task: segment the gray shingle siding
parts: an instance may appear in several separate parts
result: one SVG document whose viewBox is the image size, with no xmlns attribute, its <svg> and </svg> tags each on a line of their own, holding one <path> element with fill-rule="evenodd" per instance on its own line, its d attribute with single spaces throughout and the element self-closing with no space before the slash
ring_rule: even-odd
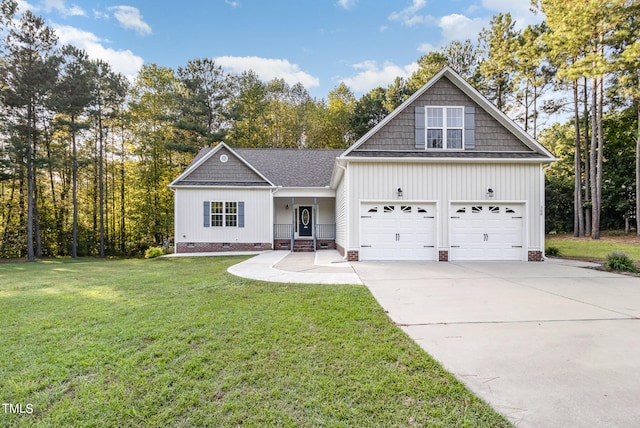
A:
<svg viewBox="0 0 640 428">
<path fill-rule="evenodd" d="M 506 129 L 488 113 L 477 105 L 473 100 L 451 82 L 445 75 L 423 94 L 359 147 L 356 151 L 365 150 L 398 150 L 415 151 L 415 107 L 432 106 L 475 106 L 475 146 L 472 150 L 481 152 L 494 151 L 525 151 L 529 152 L 533 151 Z"/>
<path fill-rule="evenodd" d="M 181 180 L 181 182 L 185 182 L 196 183 L 200 182 L 204 184 L 213 183 L 248 183 L 248 185 L 255 185 L 255 183 L 261 183 L 268 184 L 260 176 L 253 171 L 232 153 L 224 148 L 222 148 L 213 156 L 208 159 L 195 170 Z M 226 155 L 229 160 L 225 163 L 220 161 L 221 155 Z"/>
</svg>

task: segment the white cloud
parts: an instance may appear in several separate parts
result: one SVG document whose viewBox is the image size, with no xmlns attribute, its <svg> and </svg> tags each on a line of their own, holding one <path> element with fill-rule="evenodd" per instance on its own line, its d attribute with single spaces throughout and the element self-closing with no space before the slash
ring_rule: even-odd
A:
<svg viewBox="0 0 640 428">
<path fill-rule="evenodd" d="M 525 0 L 482 0 L 482 7 L 492 12 L 511 13 L 513 19 L 516 23 L 515 28 L 518 30 L 522 30 L 528 25 L 541 22 L 544 18 L 542 14 L 537 15 L 532 12 L 530 2 Z M 488 20 L 487 22 L 487 28 L 489 25 Z"/>
<path fill-rule="evenodd" d="M 253 70 L 262 80 L 269 81 L 276 78 L 281 78 L 291 85 L 300 83 L 307 88 L 320 86 L 319 79 L 301 70 L 297 64 L 293 64 L 285 59 L 278 59 L 264 58 L 253 56 L 243 57 L 225 56 L 214 58 L 215 62 L 229 72 L 240 73 L 244 71 Z"/>
<path fill-rule="evenodd" d="M 429 15 L 421 15 L 417 13 L 424 8 L 426 4 L 426 0 L 413 0 L 412 5 L 400 11 L 391 13 L 388 18 L 392 21 L 397 21 L 406 26 L 411 27 L 420 24 L 425 24 L 433 21 L 433 17 Z"/>
<path fill-rule="evenodd" d="M 69 26 L 53 26 L 59 38 L 60 45 L 69 44 L 85 50 L 91 59 L 101 59 L 109 63 L 114 71 L 125 75 L 132 81 L 142 66 L 144 62 L 142 58 L 134 54 L 129 50 L 116 50 L 103 46 L 102 40 L 92 33 Z"/>
<path fill-rule="evenodd" d="M 30 10 L 33 12 L 36 12 L 40 10 L 40 8 L 36 6 L 31 4 L 24 0 L 17 0 L 18 7 L 18 11 L 23 12 Z"/>
<path fill-rule="evenodd" d="M 240 3 L 238 1 L 232 0 L 225 0 L 225 2 L 226 4 L 232 6 L 230 7 L 236 8 L 240 6 Z"/>
<path fill-rule="evenodd" d="M 463 40 L 467 39 L 476 40 L 482 28 L 488 26 L 488 22 L 486 19 L 478 18 L 472 19 L 460 14 L 452 14 L 440 18 L 438 25 L 441 29 L 443 38 L 447 41 L 458 40 Z"/>
<path fill-rule="evenodd" d="M 427 53 L 432 52 L 437 50 L 437 49 L 433 44 L 429 43 L 423 43 L 418 46 L 417 51 L 421 53 Z"/>
<path fill-rule="evenodd" d="M 355 5 L 357 2 L 357 0 L 338 0 L 338 5 L 346 10 L 348 10 L 355 6 Z"/>
<path fill-rule="evenodd" d="M 342 79 L 347 86 L 356 92 L 362 93 L 366 93 L 375 88 L 380 86 L 385 87 L 392 83 L 396 77 L 408 78 L 414 72 L 419 68 L 416 62 L 405 66 L 399 66 L 389 62 L 385 62 L 380 66 L 376 61 L 370 60 L 352 65 L 357 72 L 354 76 Z"/>
<path fill-rule="evenodd" d="M 44 0 L 44 8 L 46 12 L 51 12 L 49 11 L 55 10 L 65 16 L 85 16 L 86 14 L 84 10 L 77 5 L 73 5 L 70 7 L 66 7 L 64 0 Z"/>
<path fill-rule="evenodd" d="M 109 10 L 114 11 L 114 17 L 116 18 L 123 28 L 133 30 L 140 35 L 148 35 L 152 33 L 152 29 L 143 19 L 138 8 L 130 6 L 125 6 L 122 5 L 118 6 L 110 7 Z"/>
</svg>

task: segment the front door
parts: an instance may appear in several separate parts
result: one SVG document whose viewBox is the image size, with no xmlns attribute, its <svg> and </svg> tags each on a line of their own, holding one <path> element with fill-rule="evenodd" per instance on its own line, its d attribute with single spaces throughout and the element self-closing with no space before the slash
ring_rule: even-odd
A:
<svg viewBox="0 0 640 428">
<path fill-rule="evenodd" d="M 298 212 L 299 212 L 298 225 L 298 235 L 301 237 L 309 237 L 313 236 L 313 222 L 312 215 L 313 211 L 311 206 L 300 206 Z"/>
</svg>

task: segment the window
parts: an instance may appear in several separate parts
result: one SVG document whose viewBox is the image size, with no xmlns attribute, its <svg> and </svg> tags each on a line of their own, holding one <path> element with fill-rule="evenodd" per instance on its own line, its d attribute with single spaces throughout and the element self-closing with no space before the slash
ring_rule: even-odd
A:
<svg viewBox="0 0 640 428">
<path fill-rule="evenodd" d="M 464 107 L 426 107 L 426 143 L 425 147 L 428 149 L 463 149 Z"/>
<path fill-rule="evenodd" d="M 238 202 L 223 202 L 211 201 L 211 227 L 238 227 Z"/>
</svg>

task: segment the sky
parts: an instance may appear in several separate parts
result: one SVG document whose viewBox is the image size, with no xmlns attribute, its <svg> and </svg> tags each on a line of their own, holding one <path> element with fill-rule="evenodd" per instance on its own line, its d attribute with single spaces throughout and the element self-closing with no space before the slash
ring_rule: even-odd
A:
<svg viewBox="0 0 640 428">
<path fill-rule="evenodd" d="M 326 99 L 329 92 L 343 81 L 358 97 L 378 86 L 386 87 L 397 77 L 407 77 L 416 70 L 419 57 L 452 41 L 470 39 L 475 42 L 483 27 L 488 28 L 491 17 L 499 12 L 512 14 L 518 28 L 541 21 L 542 17 L 530 12 L 530 0 L 175 0 L 18 0 L 20 11 L 29 9 L 53 27 L 61 44 L 72 44 L 87 51 L 90 57 L 108 61 L 114 70 L 133 79 L 143 64 L 155 64 L 176 69 L 195 58 L 211 58 L 227 72 L 239 73 L 252 68 L 263 81 L 282 77 L 288 84 L 302 83 L 314 97 Z"/>
</svg>

